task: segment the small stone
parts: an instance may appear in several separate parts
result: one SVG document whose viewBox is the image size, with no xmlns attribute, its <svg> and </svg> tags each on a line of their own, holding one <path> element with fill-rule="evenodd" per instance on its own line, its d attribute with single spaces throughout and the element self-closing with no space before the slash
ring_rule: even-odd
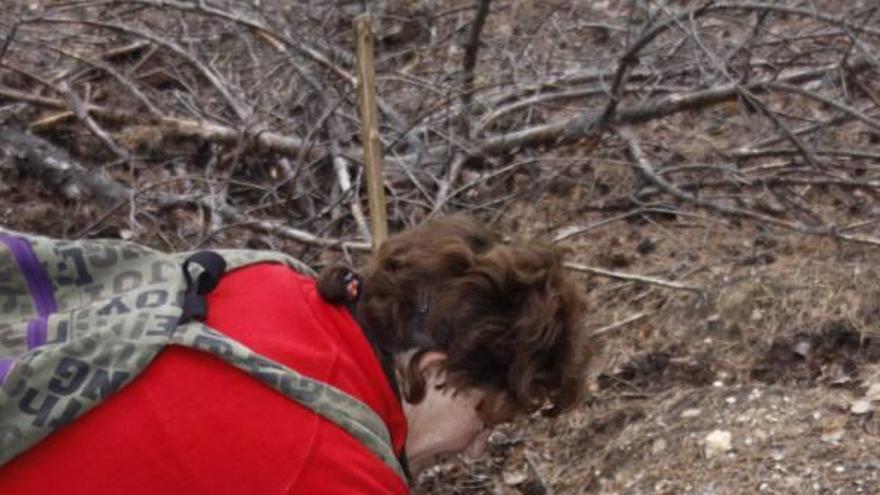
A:
<svg viewBox="0 0 880 495">
<path fill-rule="evenodd" d="M 686 419 L 699 417 L 702 413 L 701 409 L 697 408 L 690 408 L 682 411 L 679 417 Z"/>
<path fill-rule="evenodd" d="M 850 409 L 850 412 L 857 415 L 861 415 L 869 413 L 873 411 L 874 407 L 871 401 L 863 399 L 859 399 L 852 402 Z"/>
<path fill-rule="evenodd" d="M 658 455 L 664 452 L 668 448 L 668 444 L 666 440 L 662 438 L 657 438 L 652 444 L 651 450 L 654 455 Z"/>
<path fill-rule="evenodd" d="M 811 342 L 803 340 L 794 345 L 793 349 L 792 349 L 794 353 L 800 356 L 805 359 L 809 357 L 811 349 Z"/>
<path fill-rule="evenodd" d="M 732 449 L 732 436 L 730 432 L 722 430 L 714 430 L 706 436 L 704 441 L 705 445 L 704 450 L 707 458 L 713 458 L 724 454 Z"/>
</svg>

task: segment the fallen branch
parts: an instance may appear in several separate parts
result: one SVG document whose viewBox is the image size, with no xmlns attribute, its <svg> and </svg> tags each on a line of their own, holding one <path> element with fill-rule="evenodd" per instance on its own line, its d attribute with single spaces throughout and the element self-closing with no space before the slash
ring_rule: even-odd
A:
<svg viewBox="0 0 880 495">
<path fill-rule="evenodd" d="M 0 126 L 0 150 L 13 157 L 16 164 L 29 172 L 43 177 L 69 200 L 81 200 L 90 195 L 95 197 L 111 209 L 118 209 L 121 202 L 126 202 L 138 194 L 126 186 L 100 173 L 88 169 L 62 150 L 43 139 L 12 128 Z M 209 198 L 184 196 L 169 194 L 157 194 L 150 197 L 161 207 L 177 206 L 183 204 L 198 204 L 220 215 L 226 222 L 250 226 L 261 231 L 310 245 L 343 249 L 366 251 L 370 249 L 369 243 L 321 237 L 277 222 L 252 218 L 227 205 L 212 205 Z"/>
<path fill-rule="evenodd" d="M 242 14 L 208 6 L 204 1 L 192 2 L 183 2 L 175 0 L 109 0 L 108 4 L 128 3 L 148 6 L 160 9 L 171 8 L 185 12 L 191 12 L 206 16 L 218 18 L 241 25 L 253 31 L 255 35 L 280 52 L 289 54 L 288 49 L 295 51 L 324 67 L 354 89 L 357 85 L 357 77 L 351 73 L 345 68 L 333 62 L 330 57 L 310 45 L 304 39 L 295 39 L 274 30 L 260 21 Z M 384 115 L 401 130 L 407 129 L 406 119 L 395 109 L 383 99 L 377 96 L 377 105 Z M 402 133 L 406 141 L 416 152 L 423 150 L 424 146 L 414 133 L 409 130 Z M 348 53 L 334 50 L 333 56 L 338 59 L 342 59 L 350 63 L 354 62 L 355 57 Z"/>
<path fill-rule="evenodd" d="M 660 176 L 656 172 L 645 156 L 636 138 L 628 128 L 619 128 L 618 133 L 627 144 L 630 154 L 637 168 L 647 180 L 663 191 L 680 200 L 710 210 L 730 216 L 748 218 L 763 223 L 784 228 L 809 235 L 831 236 L 838 239 L 860 243 L 880 246 L 880 238 L 875 237 L 841 233 L 837 226 L 808 226 L 775 218 L 770 216 L 701 199 L 689 194 Z"/>
<path fill-rule="evenodd" d="M 600 268 L 569 262 L 565 264 L 566 268 L 579 272 L 587 273 L 620 280 L 643 283 L 650 285 L 654 285 L 670 289 L 686 291 L 702 295 L 705 290 L 698 286 L 671 281 L 653 277 L 613 271 L 607 270 Z"/>
<path fill-rule="evenodd" d="M 795 149 L 780 148 L 762 149 L 741 149 L 725 153 L 735 159 L 751 159 L 771 157 L 781 157 L 797 155 L 799 151 Z M 819 148 L 812 151 L 817 155 L 838 157 L 854 159 L 864 159 L 876 161 L 880 161 L 880 153 L 872 152 L 865 150 L 851 150 Z"/>
<path fill-rule="evenodd" d="M 856 32 L 870 34 L 876 36 L 880 36 L 880 29 L 864 26 L 857 26 L 847 19 L 824 14 L 816 9 L 811 9 L 792 7 L 768 3 L 750 2 L 741 2 L 718 2 L 711 6 L 711 10 L 740 10 L 748 12 L 772 12 L 816 19 L 829 24 L 834 25 L 842 29 L 847 29 Z"/>
<path fill-rule="evenodd" d="M 485 140 L 477 145 L 478 153 L 491 155 L 508 152 L 517 148 L 533 147 L 545 144 L 557 144 L 573 143 L 599 130 L 596 126 L 600 123 L 601 114 L 595 110 L 572 118 L 503 135 Z M 686 111 L 703 108 L 739 98 L 740 84 L 727 84 L 716 88 L 683 94 L 668 95 L 650 103 L 617 109 L 614 118 L 607 124 L 614 126 L 639 124 Z M 845 68 L 853 73 L 859 73 L 872 67 L 866 59 L 862 58 L 850 63 L 846 68 L 838 64 L 831 64 L 815 69 L 800 71 L 782 77 L 749 83 L 740 86 L 754 93 L 764 92 L 770 84 L 778 82 L 803 83 L 822 78 L 829 72 Z"/>
<path fill-rule="evenodd" d="M 826 97 L 816 92 L 800 87 L 789 84 L 779 83 L 769 83 L 766 88 L 773 90 L 783 91 L 800 95 L 820 102 L 853 118 L 862 122 L 877 131 L 880 131 L 880 120 L 872 118 L 863 112 Z"/>
</svg>

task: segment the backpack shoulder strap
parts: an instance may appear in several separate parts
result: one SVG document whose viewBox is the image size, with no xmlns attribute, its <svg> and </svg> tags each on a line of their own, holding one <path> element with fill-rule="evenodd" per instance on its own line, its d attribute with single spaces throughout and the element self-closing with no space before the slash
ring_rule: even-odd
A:
<svg viewBox="0 0 880 495">
<path fill-rule="evenodd" d="M 331 385 L 308 377 L 253 351 L 249 348 L 200 322 L 194 321 L 179 327 L 173 338 L 173 343 L 207 352 L 244 371 L 287 397 L 337 425 L 359 440 L 402 478 L 406 480 L 403 468 L 394 453 L 389 432 L 383 420 L 368 406 L 359 400 Z"/>
<path fill-rule="evenodd" d="M 303 262 L 286 254 L 279 252 L 260 250 L 221 249 L 212 251 L 222 256 L 226 263 L 226 272 L 255 263 L 274 262 L 284 264 L 290 267 L 296 271 L 305 275 L 314 277 L 318 274 L 313 269 Z M 192 253 L 182 253 L 176 255 L 181 261 L 192 255 Z"/>
</svg>

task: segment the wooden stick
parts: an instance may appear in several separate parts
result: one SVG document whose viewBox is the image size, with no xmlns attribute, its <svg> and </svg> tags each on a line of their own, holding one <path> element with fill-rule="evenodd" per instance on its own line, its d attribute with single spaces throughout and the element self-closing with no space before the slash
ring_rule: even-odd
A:
<svg viewBox="0 0 880 495">
<path fill-rule="evenodd" d="M 565 263 L 565 267 L 575 271 L 586 273 L 622 280 L 637 282 L 664 287 L 669 289 L 682 290 L 702 294 L 703 290 L 701 287 L 693 285 L 666 280 L 654 277 L 618 272 L 611 271 L 596 267 L 573 263 Z"/>
<path fill-rule="evenodd" d="M 377 251 L 388 235 L 386 204 L 384 191 L 383 160 L 379 129 L 376 96 L 372 18 L 369 14 L 362 14 L 355 18 L 354 27 L 356 42 L 357 70 L 357 86 L 362 126 L 361 130 L 365 165 L 373 251 Z"/>
<path fill-rule="evenodd" d="M 641 312 L 631 316 L 625 319 L 600 328 L 592 332 L 590 336 L 596 336 L 605 334 L 626 326 L 630 324 L 641 320 L 648 316 L 649 313 L 645 312 Z"/>
</svg>

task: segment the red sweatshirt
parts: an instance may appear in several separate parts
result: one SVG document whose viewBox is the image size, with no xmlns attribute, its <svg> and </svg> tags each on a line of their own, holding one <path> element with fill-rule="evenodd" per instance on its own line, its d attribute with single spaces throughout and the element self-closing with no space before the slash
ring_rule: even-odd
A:
<svg viewBox="0 0 880 495">
<path fill-rule="evenodd" d="M 280 494 L 396 495 L 409 493 L 405 483 L 384 463 L 345 431 L 218 359 L 194 350 L 170 346 L 132 383 L 71 424 L 59 430 L 0 469 L 0 493 L 38 495 L 54 493 L 75 494 Z M 397 453 L 402 452 L 407 428 L 401 407 L 363 333 L 345 310 L 326 304 L 317 293 L 314 281 L 280 265 L 262 264 L 227 273 L 209 296 L 207 324 L 257 351 L 306 375 L 334 385 L 370 406 L 387 424 Z"/>
</svg>

